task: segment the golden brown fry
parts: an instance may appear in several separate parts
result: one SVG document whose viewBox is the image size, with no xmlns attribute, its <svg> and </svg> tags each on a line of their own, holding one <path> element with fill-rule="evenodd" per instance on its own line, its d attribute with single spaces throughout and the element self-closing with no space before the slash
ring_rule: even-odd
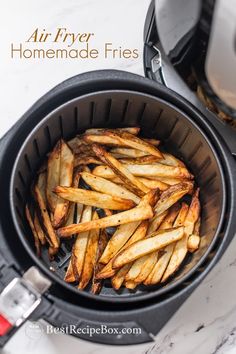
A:
<svg viewBox="0 0 236 354">
<path fill-rule="evenodd" d="M 185 164 L 180 160 L 178 159 L 174 156 L 168 153 L 162 153 L 162 154 L 164 158 L 158 161 L 158 162 L 166 165 L 178 167 L 182 167 L 186 168 Z"/>
<path fill-rule="evenodd" d="M 190 235 L 188 239 L 187 244 L 188 251 L 190 251 L 192 253 L 196 251 L 199 247 L 200 241 L 200 236 L 198 235 L 193 234 L 191 235 Z"/>
<path fill-rule="evenodd" d="M 197 220 L 199 216 L 200 210 L 200 205 L 198 197 L 199 193 L 199 189 L 197 189 L 194 194 L 192 198 L 192 200 L 186 216 L 184 220 L 184 237 L 175 244 L 174 250 L 170 260 L 167 268 L 163 276 L 161 281 L 162 283 L 166 281 L 179 267 L 184 259 L 187 253 L 188 249 L 187 245 L 188 243 L 188 238 L 192 233 L 194 229 L 194 225 Z M 183 222 L 183 220 L 180 221 Z"/>
<path fill-rule="evenodd" d="M 151 164 L 157 162 L 159 162 L 160 159 L 157 157 L 152 155 L 148 155 L 148 156 L 139 157 L 135 158 L 120 158 L 119 161 L 124 164 L 129 164 L 127 165 L 136 164 L 144 165 Z"/>
<path fill-rule="evenodd" d="M 156 251 L 152 253 L 144 256 L 140 258 L 135 261 L 127 274 L 125 278 L 127 280 L 133 280 L 137 283 L 141 283 L 142 282 L 146 279 L 152 270 L 156 263 L 158 258 L 158 252 Z M 174 221 L 178 213 L 179 209 L 179 205 L 174 205 L 172 207 L 167 215 L 160 225 L 159 230 L 162 230 L 171 228 Z M 152 234 L 147 237 L 153 237 L 151 236 L 156 234 Z"/>
<path fill-rule="evenodd" d="M 139 221 L 135 221 L 127 224 L 120 225 L 117 229 L 116 231 L 108 242 L 106 247 L 100 259 L 99 260 L 100 263 L 107 264 L 114 255 L 118 253 L 118 252 L 131 236 L 139 225 Z"/>
<path fill-rule="evenodd" d="M 110 195 L 97 192 L 89 190 L 79 189 L 81 188 L 63 187 L 59 186 L 55 188 L 55 192 L 62 198 L 72 202 L 85 204 L 86 205 L 94 206 L 100 208 L 105 208 L 115 210 L 126 210 L 131 208 L 136 205 L 132 200 L 116 197 Z"/>
<path fill-rule="evenodd" d="M 46 239 L 45 234 L 41 227 L 39 219 L 36 212 L 35 211 L 34 220 L 34 224 L 35 230 L 37 234 L 41 244 L 44 245 L 46 244 Z"/>
<path fill-rule="evenodd" d="M 78 286 L 79 289 L 84 289 L 87 285 L 92 277 L 95 264 L 98 245 L 99 239 L 99 230 L 97 229 L 95 230 L 91 230 L 89 234 L 86 251 L 82 272 L 79 285 Z M 96 211 L 94 211 L 92 220 L 97 220 L 98 216 Z"/>
<path fill-rule="evenodd" d="M 163 177 L 168 177 L 170 182 L 175 176 L 175 184 L 176 178 L 181 179 L 192 179 L 192 176 L 185 167 L 179 167 L 164 165 L 160 163 L 156 163 L 152 165 L 148 164 L 149 165 L 129 165 L 127 164 L 123 165 L 133 176 L 150 178 L 155 179 L 168 184 L 168 180 L 163 179 Z M 121 179 L 120 173 L 119 175 L 117 171 L 113 172 L 112 168 L 102 165 L 101 165 L 94 168 L 93 173 L 98 176 L 110 179 L 116 177 L 116 173 Z M 108 165 L 107 161 L 104 160 L 104 162 Z"/>
<path fill-rule="evenodd" d="M 157 188 L 161 191 L 163 191 L 169 188 L 169 185 L 160 181 L 152 179 L 140 177 L 136 177 L 137 179 L 147 187 L 150 189 L 157 189 Z M 119 177 L 111 178 L 112 182 L 117 183 L 123 185 L 121 184 L 125 184 L 124 183 Z"/>
<path fill-rule="evenodd" d="M 116 184 L 103 178 L 94 175 L 90 173 L 82 172 L 81 175 L 84 181 L 94 190 L 98 192 L 108 194 L 114 197 L 129 199 L 133 201 L 133 202 L 137 204 L 140 202 L 140 198 L 133 193 L 123 187 Z"/>
<path fill-rule="evenodd" d="M 74 259 L 73 268 L 77 279 L 79 282 L 82 273 L 85 256 L 86 252 L 87 244 L 89 236 L 89 232 L 85 231 L 77 235 L 76 240 L 73 247 L 73 253 Z M 85 223 L 90 221 L 92 216 L 92 207 L 90 206 L 85 206 L 84 210 L 83 211 L 81 223 Z M 92 221 L 96 221 L 98 220 L 94 220 Z"/>
<path fill-rule="evenodd" d="M 126 127 L 124 128 L 109 129 L 99 128 L 95 128 L 87 129 L 85 132 L 85 134 L 102 134 L 107 130 L 116 132 L 117 131 L 123 132 L 127 132 L 134 135 L 138 135 L 140 128 L 138 127 Z"/>
<path fill-rule="evenodd" d="M 146 221 L 142 221 L 136 229 L 136 230 L 129 239 L 127 236 L 128 241 L 125 243 L 124 244 L 122 248 L 121 248 L 116 252 L 106 265 L 97 275 L 97 278 L 100 279 L 107 278 L 112 276 L 115 274 L 116 270 L 112 268 L 112 265 L 114 257 L 119 251 L 123 250 L 135 242 L 140 240 L 144 238 L 146 234 L 148 225 L 148 221 L 144 220 Z"/>
<path fill-rule="evenodd" d="M 142 140 L 143 140 L 150 144 L 155 146 L 159 146 L 160 144 L 160 140 L 155 139 L 151 138 L 142 138 Z"/>
<path fill-rule="evenodd" d="M 76 279 L 73 269 L 73 255 L 72 253 L 68 266 L 64 279 L 65 281 L 69 283 L 71 282 L 75 282 L 76 280 Z"/>
<path fill-rule="evenodd" d="M 125 279 L 125 277 L 127 273 L 132 265 L 132 263 L 129 263 L 120 268 L 116 274 L 111 278 L 111 282 L 113 287 L 115 290 L 119 290 Z"/>
<path fill-rule="evenodd" d="M 116 174 L 124 181 L 127 188 L 128 189 L 132 192 L 140 197 L 141 197 L 150 190 L 144 185 L 129 172 L 126 167 L 122 164 L 103 148 L 99 145 L 93 144 L 92 148 L 97 156 L 105 163 L 110 167 L 112 171 Z"/>
<path fill-rule="evenodd" d="M 163 253 L 160 257 L 152 270 L 146 279 L 145 278 L 144 284 L 147 285 L 157 284 L 161 279 L 167 267 L 173 253 L 174 248 L 176 243 L 172 243 L 163 249 Z M 174 227 L 182 226 L 186 217 L 187 211 L 188 213 L 188 208 L 187 204 L 183 203 L 182 202 L 182 206 L 179 212 L 179 214 L 177 210 L 178 215 L 174 223 Z M 160 226 L 160 229 L 165 229 L 171 227 L 175 218 L 176 215 L 172 214 L 174 213 L 169 213 L 166 219 Z"/>
<path fill-rule="evenodd" d="M 152 142 L 142 139 L 139 138 L 127 132 L 114 132 L 106 131 L 103 135 L 108 136 L 115 139 L 122 146 L 130 147 L 139 150 L 144 151 L 159 158 L 163 157 L 160 151 L 152 144 L 157 142 L 155 140 L 151 140 Z"/>
<path fill-rule="evenodd" d="M 115 214 L 111 216 L 105 217 L 98 220 L 94 220 L 90 222 L 84 222 L 78 225 L 77 224 L 73 224 L 69 226 L 61 228 L 57 230 L 58 236 L 63 237 L 69 237 L 75 233 L 81 233 L 79 232 L 89 231 L 93 229 L 110 227 L 112 226 L 116 226 L 129 223 L 129 222 L 145 220 L 151 218 L 153 215 L 152 207 L 148 204 L 142 204 L 141 206 L 139 205 L 136 207 L 127 211 L 122 212 Z"/>
<path fill-rule="evenodd" d="M 101 290 L 102 286 L 102 279 L 97 279 L 97 276 L 104 266 L 100 263 L 99 264 L 99 260 L 107 244 L 108 240 L 108 236 L 105 230 L 103 228 L 101 231 L 100 229 L 100 234 L 99 239 L 97 252 L 95 265 L 94 266 L 94 271 L 93 275 L 91 292 L 94 294 L 98 294 Z"/>
<path fill-rule="evenodd" d="M 162 193 L 155 207 L 155 211 L 157 215 L 161 214 L 162 213 L 174 204 L 186 194 L 190 193 L 193 187 L 193 183 L 191 182 L 182 182 L 178 184 L 173 186 L 172 186 Z"/>
<path fill-rule="evenodd" d="M 125 287 L 132 290 L 135 289 L 135 288 L 138 284 L 133 281 L 125 281 L 124 286 L 125 284 Z"/>
<path fill-rule="evenodd" d="M 46 193 L 47 201 L 49 208 L 52 213 L 54 213 L 56 206 L 58 198 L 58 196 L 53 193 L 53 189 L 58 185 L 59 185 L 60 179 L 60 167 L 61 145 L 61 140 L 59 140 L 55 146 L 52 152 L 49 154 L 47 166 L 47 176 Z"/>
<path fill-rule="evenodd" d="M 113 262 L 113 268 L 119 268 L 124 265 L 137 259 L 145 255 L 158 250 L 164 247 L 173 242 L 177 241 L 183 237 L 184 231 L 184 227 L 180 227 L 174 229 L 157 231 L 154 236 L 136 242 L 118 254 L 115 258 Z"/>
<path fill-rule="evenodd" d="M 46 178 L 45 174 L 41 173 L 42 174 L 39 174 L 37 182 L 34 188 L 34 193 L 36 202 L 38 206 L 39 211 L 41 215 L 41 219 L 46 233 L 45 235 L 50 246 L 56 250 L 58 250 L 59 246 L 59 241 L 52 226 L 46 206 L 45 199 L 45 194 Z"/>
<path fill-rule="evenodd" d="M 150 219 L 150 221 L 148 231 L 148 232 L 146 233 L 151 234 L 157 230 L 168 213 L 168 210 L 166 210 L 160 214 L 155 213 L 152 219 Z"/>
<path fill-rule="evenodd" d="M 122 158 L 128 157 L 132 158 L 136 158 L 141 157 L 148 156 L 150 155 L 146 152 L 135 149 L 129 148 L 124 148 L 120 147 L 118 148 L 114 148 L 110 150 L 110 154 L 111 152 L 113 156 L 117 158 L 117 157 Z"/>
<path fill-rule="evenodd" d="M 36 231 L 33 221 L 33 220 L 30 213 L 28 205 L 26 205 L 25 210 L 26 217 L 32 232 L 34 239 L 34 243 L 36 251 L 37 256 L 39 257 L 41 256 L 41 252 L 40 241 L 38 234 Z"/>
<path fill-rule="evenodd" d="M 73 173 L 74 161 L 74 156 L 72 152 L 66 143 L 62 140 L 61 141 L 60 162 L 60 172 L 59 185 L 65 187 L 70 187 L 72 184 Z M 65 219 L 69 207 L 69 203 L 68 201 L 61 198 L 58 198 L 56 204 L 54 212 L 54 217 L 53 226 L 56 228 L 60 226 L 61 224 Z"/>
<path fill-rule="evenodd" d="M 83 155 L 79 155 L 75 157 L 74 166 L 75 167 L 83 165 L 95 164 L 96 165 L 102 165 L 102 162 L 98 159 L 96 157 Z"/>
</svg>

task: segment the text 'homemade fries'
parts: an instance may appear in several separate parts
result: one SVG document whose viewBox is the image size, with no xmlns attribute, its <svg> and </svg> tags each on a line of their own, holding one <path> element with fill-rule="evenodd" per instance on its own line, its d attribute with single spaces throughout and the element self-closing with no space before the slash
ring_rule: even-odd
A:
<svg viewBox="0 0 236 354">
<path fill-rule="evenodd" d="M 47 250 L 51 262 L 64 242 L 71 251 L 64 280 L 75 285 L 79 289 L 89 289 L 94 294 L 98 294 L 102 289 L 104 279 L 110 279 L 113 288 L 117 290 L 123 286 L 133 291 L 140 283 L 147 286 L 164 283 L 179 269 L 186 257 L 196 251 L 201 245 L 199 188 L 194 185 L 194 177 L 181 160 L 162 149 L 161 142 L 155 139 L 145 139 L 139 136 L 140 128 L 134 127 L 112 129 L 92 128 L 68 141 L 59 140 L 40 168 L 32 187 L 32 198 L 27 202 L 25 212 L 32 235 L 37 255 L 41 258 L 42 250 Z"/>
</svg>

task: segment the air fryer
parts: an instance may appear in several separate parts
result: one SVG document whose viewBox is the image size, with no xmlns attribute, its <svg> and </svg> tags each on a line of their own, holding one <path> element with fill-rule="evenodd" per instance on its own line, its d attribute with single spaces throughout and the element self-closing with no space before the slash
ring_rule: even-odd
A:
<svg viewBox="0 0 236 354">
<path fill-rule="evenodd" d="M 0 343 L 2 347 L 27 318 L 35 320 L 42 318 L 54 326 L 74 325 L 81 328 L 90 327 L 97 328 L 102 324 L 108 328 L 141 328 L 139 335 L 131 334 L 95 334 L 91 336 L 81 333 L 74 334 L 81 338 L 101 343 L 116 344 L 133 344 L 151 341 L 158 332 L 217 262 L 234 236 L 236 223 L 235 186 L 236 169 L 232 153 L 225 142 L 229 136 L 221 137 L 212 123 L 187 101 L 174 92 L 161 85 L 139 76 L 118 71 L 108 71 L 104 70 L 80 75 L 67 80 L 45 95 L 34 105 L 25 114 L 1 140 L 0 161 L 1 214 L 0 219 L 0 289 L 5 289 L 0 296 L 0 305 L 4 299 L 7 308 L 12 305 L 11 300 L 22 291 L 26 291 L 29 301 L 25 306 L 25 310 L 12 328 L 0 336 Z M 57 140 L 61 137 L 68 139 L 91 127 L 120 127 L 141 126 L 142 136 L 160 138 L 169 150 L 184 160 L 190 170 L 195 174 L 197 183 L 201 187 L 202 219 L 202 237 L 200 249 L 194 254 L 188 256 L 181 268 L 165 286 L 140 287 L 135 291 L 123 289 L 116 293 L 106 282 L 100 295 L 93 295 L 88 292 L 79 290 L 64 282 L 63 278 L 70 256 L 70 245 L 63 243 L 60 252 L 53 262 L 49 262 L 44 253 L 41 259 L 37 258 L 23 210 L 30 186 L 38 168 Z"/>
</svg>

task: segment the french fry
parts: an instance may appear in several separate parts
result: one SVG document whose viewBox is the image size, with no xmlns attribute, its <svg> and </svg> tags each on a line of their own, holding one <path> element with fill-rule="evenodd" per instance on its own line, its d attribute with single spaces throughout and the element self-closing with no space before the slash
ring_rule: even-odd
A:
<svg viewBox="0 0 236 354">
<path fill-rule="evenodd" d="M 146 152 L 140 150 L 129 148 L 125 148 L 119 147 L 117 148 L 113 148 L 110 150 L 110 154 L 111 152 L 113 156 L 117 158 L 117 156 L 123 158 L 129 157 L 132 158 L 136 158 L 141 157 L 148 156 L 150 155 Z"/>
<path fill-rule="evenodd" d="M 44 231 L 43 231 L 41 226 L 40 223 L 39 219 L 36 212 L 35 211 L 34 220 L 34 224 L 35 230 L 37 234 L 41 244 L 44 245 L 46 244 L 46 239 Z"/>
<path fill-rule="evenodd" d="M 107 136 L 111 137 L 118 141 L 121 146 L 124 146 L 134 148 L 138 150 L 144 151 L 159 158 L 163 157 L 160 151 L 153 144 L 154 140 L 153 139 L 151 144 L 149 141 L 141 139 L 127 132 L 113 132 L 107 131 L 104 133 L 106 137 Z"/>
<path fill-rule="evenodd" d="M 173 253 L 173 251 L 175 246 L 174 242 L 163 249 L 163 254 L 162 254 L 144 282 L 145 285 L 151 285 L 159 283 L 167 267 Z M 182 206 L 179 212 L 179 214 L 177 208 L 176 210 L 178 215 L 175 221 L 175 223 L 174 220 L 176 216 L 175 212 L 169 213 L 165 220 L 163 222 L 160 226 L 160 229 L 166 229 L 172 226 L 173 222 L 174 222 L 174 227 L 182 226 L 186 217 L 188 210 L 188 208 L 187 204 L 183 203 L 182 202 Z"/>
<path fill-rule="evenodd" d="M 156 205 L 154 210 L 157 215 L 162 213 L 174 204 L 185 195 L 191 192 L 191 191 L 193 187 L 193 183 L 191 182 L 182 182 L 178 184 L 173 186 L 172 186 L 162 193 Z"/>
<path fill-rule="evenodd" d="M 160 140 L 152 138 L 143 138 L 141 139 L 152 145 L 156 146 L 156 147 L 160 145 Z"/>
<path fill-rule="evenodd" d="M 98 279 L 97 276 L 104 266 L 100 263 L 99 264 L 99 260 L 107 244 L 108 240 L 108 236 L 105 230 L 103 228 L 100 232 L 96 257 L 96 262 L 95 262 L 93 275 L 91 292 L 94 294 L 98 294 L 101 290 L 102 286 L 102 279 Z"/>
<path fill-rule="evenodd" d="M 73 174 L 74 160 L 74 156 L 72 152 L 66 143 L 62 140 L 61 141 L 60 162 L 60 172 L 59 185 L 65 187 L 70 187 L 72 183 Z M 61 224 L 65 219 L 68 209 L 69 205 L 68 201 L 61 198 L 58 198 L 56 204 L 54 212 L 54 217 L 53 226 L 56 228 L 60 226 Z"/>
<path fill-rule="evenodd" d="M 123 165 L 132 175 L 138 177 L 153 178 L 158 177 L 157 179 L 165 183 L 163 177 L 173 178 L 174 177 L 180 179 L 192 179 L 192 176 L 187 169 L 183 167 L 179 167 L 164 165 L 160 163 L 156 163 L 152 165 L 148 164 L 149 165 L 131 165 L 127 164 Z M 119 175 L 117 171 L 113 172 L 112 168 L 102 165 L 101 165 L 94 168 L 93 173 L 95 175 L 110 179 L 116 177 L 116 173 L 121 178 L 120 173 Z M 105 163 L 111 167 L 104 159 Z"/>
<path fill-rule="evenodd" d="M 126 288 L 130 289 L 131 290 L 135 289 L 135 288 L 138 284 L 133 281 L 125 281 L 125 283 L 124 283 Z"/>
<path fill-rule="evenodd" d="M 116 184 L 103 178 L 94 175 L 90 173 L 82 172 L 81 175 L 84 181 L 94 190 L 98 192 L 108 194 L 114 197 L 123 198 L 132 200 L 136 205 L 140 202 L 140 198 L 133 193 L 123 187 Z"/>
<path fill-rule="evenodd" d="M 113 226 L 116 226 L 129 223 L 129 222 L 145 220 L 151 218 L 153 215 L 152 207 L 147 203 L 143 203 L 139 202 L 141 203 L 136 207 L 127 211 L 122 212 L 115 214 L 111 216 L 105 217 L 98 220 L 94 220 L 89 222 L 84 222 L 80 224 L 73 224 L 69 226 L 58 229 L 57 233 L 59 237 L 69 237 L 75 233 L 81 233 L 79 232 L 89 231 L 93 229 L 101 228 L 105 228 Z"/>
<path fill-rule="evenodd" d="M 199 235 L 191 234 L 193 235 L 190 235 L 188 239 L 187 244 L 188 251 L 190 251 L 192 253 L 196 251 L 199 247 L 200 242 L 200 238 Z"/>
<path fill-rule="evenodd" d="M 73 259 L 72 261 L 73 256 L 74 255 L 72 255 L 70 260 L 68 266 L 64 279 L 65 281 L 69 283 L 77 281 L 76 280 L 76 279 L 73 269 Z"/>
<path fill-rule="evenodd" d="M 157 157 L 152 155 L 148 155 L 148 156 L 139 157 L 135 158 L 120 158 L 119 160 L 121 163 L 130 165 L 132 164 L 136 165 L 137 164 L 144 165 L 151 164 L 157 162 L 159 162 L 160 159 Z"/>
<path fill-rule="evenodd" d="M 79 155 L 75 157 L 74 163 L 74 167 L 76 167 L 82 165 L 94 164 L 98 165 L 102 165 L 101 161 L 95 157 L 91 156 L 87 156 Z"/>
<path fill-rule="evenodd" d="M 188 179 L 180 178 L 163 177 L 154 177 L 156 176 L 152 177 L 152 179 L 153 179 L 166 184 L 170 186 L 178 184 L 181 182 L 185 182 L 186 181 L 187 183 Z"/>
<path fill-rule="evenodd" d="M 47 176 L 46 193 L 47 201 L 49 208 L 52 213 L 54 213 L 57 204 L 58 196 L 53 193 L 53 189 L 58 185 L 60 184 L 60 167 L 61 145 L 61 140 L 59 140 L 55 146 L 52 152 L 49 154 L 47 166 Z"/>
<path fill-rule="evenodd" d="M 157 230 L 168 213 L 168 210 L 165 210 L 165 211 L 159 214 L 155 213 L 152 219 L 150 219 L 148 231 L 148 232 L 146 233 L 151 234 Z"/>
<path fill-rule="evenodd" d="M 162 154 L 164 158 L 159 160 L 159 164 L 160 163 L 171 166 L 180 167 L 186 168 L 185 164 L 180 160 L 178 159 L 174 156 L 168 153 L 162 153 Z"/>
<path fill-rule="evenodd" d="M 92 148 L 95 153 L 100 159 L 110 167 L 112 171 L 118 175 L 125 183 L 126 187 L 132 192 L 140 197 L 141 197 L 146 193 L 150 190 L 149 189 L 137 179 L 128 171 L 126 167 L 122 164 L 103 148 L 101 146 L 93 144 Z M 98 166 L 101 167 L 103 166 Z"/>
<path fill-rule="evenodd" d="M 200 213 L 200 205 L 198 195 L 199 197 L 199 189 L 197 189 L 194 193 L 191 203 L 184 221 L 184 237 L 176 243 L 173 252 L 166 270 L 163 276 L 161 281 L 162 283 L 166 281 L 179 267 L 183 261 L 187 253 L 188 249 L 187 245 L 188 243 L 188 237 L 192 234 L 194 229 L 194 225 L 198 218 Z"/>
<path fill-rule="evenodd" d="M 106 247 L 100 259 L 99 260 L 100 263 L 107 264 L 114 255 L 118 252 L 131 236 L 134 232 L 135 230 L 138 226 L 140 222 L 139 221 L 135 221 L 130 223 L 121 225 L 119 226 L 114 234 L 108 242 Z"/>
<path fill-rule="evenodd" d="M 41 255 L 41 251 L 40 240 L 37 232 L 36 231 L 33 221 L 33 220 L 30 213 L 28 205 L 26 203 L 25 211 L 26 217 L 32 232 L 34 239 L 34 243 L 36 251 L 37 256 L 40 257 Z"/>
<path fill-rule="evenodd" d="M 82 272 L 79 285 L 78 286 L 79 289 L 84 289 L 87 285 L 92 277 L 95 264 L 98 245 L 99 239 L 99 230 L 97 229 L 95 230 L 91 230 L 89 234 L 86 251 Z M 97 220 L 98 216 L 96 211 L 94 211 L 93 215 L 92 220 Z"/>
<path fill-rule="evenodd" d="M 54 190 L 60 197 L 69 201 L 77 203 L 81 203 L 87 205 L 94 206 L 100 208 L 105 208 L 115 210 L 125 210 L 130 209 L 136 205 L 132 200 L 116 197 L 110 195 L 97 192 L 89 190 L 80 189 L 80 188 L 65 187 L 57 186 Z"/>
<path fill-rule="evenodd" d="M 76 275 L 77 280 L 79 281 L 82 273 L 85 256 L 86 252 L 87 244 L 89 236 L 89 232 L 85 231 L 77 235 L 76 240 L 73 247 L 73 251 L 72 251 L 75 258 L 74 259 L 73 268 Z M 92 216 L 92 207 L 90 206 L 85 206 L 83 212 L 81 220 L 82 224 L 90 221 Z M 98 220 L 94 220 L 92 221 L 96 221 Z"/>
<path fill-rule="evenodd" d="M 140 258 L 135 261 L 127 274 L 125 278 L 127 280 L 133 280 L 137 283 L 140 283 L 144 281 L 148 276 L 152 270 L 156 263 L 158 258 L 158 252 L 154 252 L 152 253 L 144 256 Z M 161 224 L 159 230 L 163 230 L 171 228 L 174 221 L 177 215 L 179 210 L 179 206 L 175 204 L 171 209 Z M 153 237 L 151 236 L 156 234 L 152 234 L 147 237 Z"/>
<path fill-rule="evenodd" d="M 184 231 L 184 227 L 180 227 L 174 229 L 157 231 L 154 236 L 136 242 L 118 254 L 115 258 L 113 262 L 113 268 L 119 268 L 124 265 L 137 259 L 145 255 L 158 250 L 166 246 L 171 243 L 179 240 L 183 237 Z"/>
<path fill-rule="evenodd" d="M 85 134 L 102 134 L 107 130 L 116 132 L 117 131 L 123 132 L 127 132 L 134 135 L 138 135 L 140 128 L 138 127 L 126 127 L 124 128 L 109 129 L 99 128 L 95 128 L 87 129 L 85 132 Z"/>
<path fill-rule="evenodd" d="M 106 266 L 102 268 L 101 272 L 98 273 L 97 276 L 98 279 L 101 279 L 110 277 L 114 275 L 116 271 L 112 268 L 112 264 L 114 259 L 114 257 L 119 251 L 123 250 L 135 242 L 140 240 L 144 238 L 146 234 L 148 225 L 148 221 L 142 221 L 136 229 L 130 238 L 127 237 L 128 241 L 122 245 L 124 246 L 122 247 L 117 251 L 114 254 L 112 258 L 110 256 L 110 259 Z"/>
<path fill-rule="evenodd" d="M 125 277 L 129 270 L 132 265 L 132 263 L 128 263 L 119 269 L 117 273 L 111 278 L 111 282 L 113 287 L 115 290 L 119 290 L 125 279 Z"/>
<path fill-rule="evenodd" d="M 169 188 L 169 185 L 158 180 L 151 179 L 147 178 L 140 177 L 136 177 L 140 182 L 144 184 L 147 188 L 152 189 L 157 189 L 157 187 L 161 191 L 165 190 Z M 115 183 L 121 184 L 121 185 L 125 183 L 118 177 L 114 177 L 116 178 L 112 178 L 111 181 Z"/>
<path fill-rule="evenodd" d="M 45 196 L 46 182 L 46 177 L 45 173 L 40 173 L 42 174 L 39 174 L 37 182 L 34 188 L 34 194 L 36 202 L 38 206 L 39 212 L 41 215 L 41 217 L 45 231 L 46 231 L 45 235 L 50 246 L 55 249 L 55 253 L 57 249 L 58 251 L 59 245 L 59 241 L 57 236 L 52 226 L 46 206 Z"/>
</svg>

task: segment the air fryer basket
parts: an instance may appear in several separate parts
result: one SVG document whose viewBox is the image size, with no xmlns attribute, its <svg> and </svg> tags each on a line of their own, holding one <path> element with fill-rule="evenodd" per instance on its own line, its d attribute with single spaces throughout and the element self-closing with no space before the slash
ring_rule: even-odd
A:
<svg viewBox="0 0 236 354">
<path fill-rule="evenodd" d="M 225 183 L 220 164 L 217 154 L 208 137 L 187 114 L 176 108 L 170 103 L 159 98 L 140 92 L 120 90 L 107 90 L 83 95 L 73 99 L 61 105 L 46 116 L 36 125 L 23 144 L 16 160 L 11 181 L 11 208 L 14 222 L 21 240 L 33 259 L 41 268 L 52 267 L 56 270 L 54 274 L 59 282 L 64 286 L 85 296 L 93 296 L 81 291 L 70 285 L 64 283 L 63 279 L 70 256 L 71 243 L 63 240 L 61 249 L 53 262 L 49 262 L 47 253 L 43 251 L 42 260 L 37 259 L 34 253 L 33 239 L 25 219 L 24 210 L 25 202 L 28 197 L 29 188 L 38 168 L 58 139 L 62 137 L 67 140 L 82 132 L 87 128 L 100 127 L 112 128 L 126 126 L 141 126 L 141 136 L 159 138 L 162 142 L 163 148 L 171 152 L 183 160 L 194 175 L 197 184 L 201 189 L 200 196 L 202 208 L 202 215 L 201 242 L 199 250 L 195 253 L 188 256 L 178 272 L 169 281 L 165 286 L 146 287 L 140 286 L 135 292 L 123 288 L 117 294 L 106 281 L 100 296 L 104 301 L 112 301 L 121 299 L 126 300 L 133 298 L 137 300 L 162 294 L 182 283 L 199 268 L 210 252 L 219 235 L 220 228 L 224 217 L 226 195 L 225 190 Z"/>
</svg>

